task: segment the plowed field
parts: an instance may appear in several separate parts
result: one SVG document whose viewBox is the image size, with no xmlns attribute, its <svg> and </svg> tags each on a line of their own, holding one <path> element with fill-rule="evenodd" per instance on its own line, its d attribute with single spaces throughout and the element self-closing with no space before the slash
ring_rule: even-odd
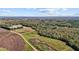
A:
<svg viewBox="0 0 79 59">
<path fill-rule="evenodd" d="M 20 36 L 7 30 L 0 28 L 0 48 L 6 48 L 7 50 L 14 51 L 20 51 L 24 49 L 25 42 L 23 40 Z"/>
</svg>

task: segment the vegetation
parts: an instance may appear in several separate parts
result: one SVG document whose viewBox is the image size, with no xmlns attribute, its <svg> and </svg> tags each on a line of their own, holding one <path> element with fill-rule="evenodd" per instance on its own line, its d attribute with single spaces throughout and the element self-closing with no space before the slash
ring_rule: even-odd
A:
<svg viewBox="0 0 79 59">
<path fill-rule="evenodd" d="M 17 29 L 17 30 L 14 30 L 22 34 L 26 38 L 27 41 L 29 41 L 32 45 L 35 46 L 38 50 L 45 51 L 45 50 L 48 51 L 48 50 L 57 50 L 57 51 L 72 51 L 73 49 L 67 45 L 66 45 L 67 44 L 61 41 L 60 40 L 52 39 L 47 37 L 45 37 L 38 35 L 38 33 L 35 31 L 33 30 L 28 32 L 27 30 L 24 30 L 24 29 Z M 38 42 L 35 41 L 35 44 L 31 42 L 32 40 L 39 40 L 39 41 L 42 41 L 38 43 Z M 46 46 L 49 46 L 52 47 L 49 49 L 49 48 L 47 48 Z M 42 42 L 44 42 L 42 43 Z M 45 45 L 47 45 L 45 46 Z M 44 47 L 45 46 L 45 47 Z M 52 48 L 52 49 L 51 49 Z"/>
<path fill-rule="evenodd" d="M 22 25 L 26 27 L 30 27 L 35 30 L 37 31 L 31 32 L 25 32 L 21 33 L 28 41 L 33 38 L 38 38 L 36 39 L 42 40 L 48 44 L 53 47 L 57 50 L 79 50 L 79 19 L 78 21 L 79 18 L 74 18 L 70 17 L 72 18 L 53 18 L 49 19 L 43 18 L 45 19 L 38 18 L 40 19 L 36 18 L 34 19 L 30 18 L 32 19 L 26 18 L 12 18 L 12 20 L 9 21 L 3 20 L 3 22 L 2 20 L 3 24 L 1 23 L 0 27 L 2 27 L 4 25 L 16 25 L 14 24 L 18 25 L 18 24 Z M 39 46 L 41 50 L 42 47 L 40 47 L 42 45 L 39 45 Z M 50 43 L 47 42 L 51 41 L 50 42 Z M 59 43 L 60 41 L 61 43 L 62 44 Z M 13 19 L 14 19 L 15 19 L 14 21 Z M 17 21 L 16 19 L 18 19 Z"/>
<path fill-rule="evenodd" d="M 8 51 L 8 49 L 4 48 L 0 48 L 0 51 Z"/>
</svg>

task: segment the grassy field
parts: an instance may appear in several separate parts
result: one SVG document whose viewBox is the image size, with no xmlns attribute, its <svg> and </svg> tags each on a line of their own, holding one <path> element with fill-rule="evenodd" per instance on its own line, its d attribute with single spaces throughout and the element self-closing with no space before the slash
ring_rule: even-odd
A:
<svg viewBox="0 0 79 59">
<path fill-rule="evenodd" d="M 25 47 L 23 51 L 33 51 L 33 48 L 26 43 Z"/>
<path fill-rule="evenodd" d="M 4 48 L 0 48 L 0 51 L 8 51 L 8 49 Z"/>
<path fill-rule="evenodd" d="M 67 45 L 66 45 L 67 44 L 59 40 L 53 39 L 47 37 L 43 37 L 43 36 L 38 35 L 36 31 L 33 30 L 33 31 L 31 30 L 31 31 L 28 31 L 28 28 L 27 29 L 25 28 L 25 29 L 17 29 L 17 30 L 15 30 L 17 32 L 21 34 L 25 37 L 26 40 L 29 41 L 30 39 L 32 39 L 32 38 L 36 38 L 47 44 L 56 50 L 58 51 L 73 51 L 73 49 Z M 28 48 L 28 50 L 33 50 L 29 45 L 25 48 L 25 51 Z M 44 50 L 43 47 L 41 47 L 42 50 Z M 39 46 L 39 44 L 37 46 Z M 42 45 L 41 45 L 42 46 Z"/>
</svg>

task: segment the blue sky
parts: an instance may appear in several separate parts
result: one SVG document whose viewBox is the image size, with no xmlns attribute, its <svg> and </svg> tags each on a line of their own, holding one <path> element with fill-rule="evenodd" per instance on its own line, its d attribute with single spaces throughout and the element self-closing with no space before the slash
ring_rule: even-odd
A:
<svg viewBox="0 0 79 59">
<path fill-rule="evenodd" d="M 0 8 L 0 16 L 79 16 L 79 8 Z"/>
</svg>

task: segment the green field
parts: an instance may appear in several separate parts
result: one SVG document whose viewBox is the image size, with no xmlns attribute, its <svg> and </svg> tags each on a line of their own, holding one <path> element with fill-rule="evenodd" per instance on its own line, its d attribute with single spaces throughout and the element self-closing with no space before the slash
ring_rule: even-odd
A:
<svg viewBox="0 0 79 59">
<path fill-rule="evenodd" d="M 67 44 L 59 40 L 53 39 L 46 37 L 38 35 L 36 31 L 30 32 L 25 31 L 27 32 L 23 32 L 22 33 L 23 29 L 17 29 L 19 30 L 15 30 L 20 33 L 24 36 L 27 41 L 28 41 L 33 38 L 37 38 L 42 41 L 45 42 L 45 43 L 50 45 L 50 46 L 58 51 L 72 51 L 73 49 L 67 45 L 65 45 Z M 26 50 L 27 49 L 32 50 L 31 46 L 30 48 L 29 46 L 29 44 L 27 48 L 24 49 Z M 43 47 L 40 49 L 44 50 Z M 38 44 L 37 46 L 39 46 Z"/>
<path fill-rule="evenodd" d="M 26 43 L 26 44 L 23 51 L 33 51 L 33 48 Z"/>
<path fill-rule="evenodd" d="M 8 49 L 4 48 L 0 48 L 0 51 L 8 51 Z"/>
</svg>

